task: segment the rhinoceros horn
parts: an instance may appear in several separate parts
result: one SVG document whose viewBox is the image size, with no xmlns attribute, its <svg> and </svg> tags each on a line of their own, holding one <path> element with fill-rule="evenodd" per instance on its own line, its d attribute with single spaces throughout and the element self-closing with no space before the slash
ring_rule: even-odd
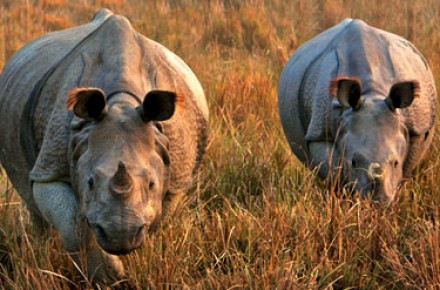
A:
<svg viewBox="0 0 440 290">
<path fill-rule="evenodd" d="M 117 171 L 111 179 L 109 184 L 111 192 L 117 195 L 123 195 L 129 193 L 132 189 L 133 185 L 133 181 L 132 178 L 128 172 L 124 163 L 125 162 L 119 161 Z"/>
</svg>

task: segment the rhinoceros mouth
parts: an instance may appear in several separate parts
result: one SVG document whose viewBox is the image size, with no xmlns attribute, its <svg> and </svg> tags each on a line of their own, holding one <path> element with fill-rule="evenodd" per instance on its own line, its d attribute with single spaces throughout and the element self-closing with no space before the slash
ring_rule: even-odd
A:
<svg viewBox="0 0 440 290">
<path fill-rule="evenodd" d="M 140 248 L 142 244 L 139 245 L 139 246 L 131 248 L 107 248 L 103 246 L 100 243 L 101 248 L 106 252 L 110 254 L 119 256 L 126 255 L 139 248 Z"/>
<path fill-rule="evenodd" d="M 112 232 L 111 234 L 107 234 L 105 230 L 99 225 L 95 224 L 93 228 L 97 241 L 99 245 L 104 251 L 114 255 L 126 255 L 142 246 L 148 229 L 146 225 L 141 226 L 138 230 L 134 235 L 124 234 L 123 233 L 119 234 L 116 232 Z"/>
</svg>

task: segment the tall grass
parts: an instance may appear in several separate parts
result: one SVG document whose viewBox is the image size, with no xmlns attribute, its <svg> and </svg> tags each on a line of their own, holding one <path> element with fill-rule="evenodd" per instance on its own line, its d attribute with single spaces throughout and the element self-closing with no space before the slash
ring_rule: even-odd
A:
<svg viewBox="0 0 440 290">
<path fill-rule="evenodd" d="M 211 133 L 208 152 L 194 187 L 175 217 L 165 221 L 160 229 L 150 236 L 142 248 L 123 258 L 133 282 L 143 289 L 422 289 L 440 287 L 440 193 L 440 133 L 436 137 L 427 157 L 416 170 L 413 178 L 401 191 L 397 201 L 386 208 L 360 201 L 357 197 L 334 191 L 293 157 L 282 132 L 277 111 L 277 81 L 285 60 L 297 47 L 318 33 L 347 17 L 360 18 L 372 25 L 401 35 L 412 41 L 427 58 L 439 84 L 440 43 L 439 28 L 440 3 L 436 0 L 357 1 L 335 0 L 266 0 L 155 0 L 151 1 L 89 0 L 76 1 L 58 0 L 0 0 L 0 68 L 26 42 L 44 33 L 84 23 L 102 6 L 127 16 L 138 31 L 170 48 L 187 62 L 201 81 L 208 99 L 211 113 Z M 50 231 L 41 237 L 35 230 L 11 185 L 4 174 L 0 178 L 0 289 L 81 289 L 92 287 L 63 249 L 56 232 Z"/>
</svg>

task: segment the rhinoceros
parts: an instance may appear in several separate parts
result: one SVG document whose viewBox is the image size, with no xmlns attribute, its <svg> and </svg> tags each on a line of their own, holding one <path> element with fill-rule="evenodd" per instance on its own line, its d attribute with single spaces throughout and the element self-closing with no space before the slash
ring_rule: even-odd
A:
<svg viewBox="0 0 440 290">
<path fill-rule="evenodd" d="M 311 168 L 316 170 L 321 178 L 330 177 L 339 184 L 346 185 L 359 192 L 360 196 L 387 203 L 393 200 L 402 182 L 411 176 L 412 171 L 424 155 L 433 138 L 437 101 L 437 95 L 432 73 L 425 58 L 410 42 L 397 35 L 372 27 L 360 20 L 346 19 L 337 25 L 323 32 L 297 49 L 287 63 L 280 77 L 278 91 L 279 110 L 284 132 L 292 150 L 299 160 Z"/>
<path fill-rule="evenodd" d="M 136 32 L 127 19 L 104 9 L 95 14 L 91 22 L 84 25 L 43 35 L 20 49 L 7 63 L 0 77 L 0 113 L 1 119 L 0 160 L 10 179 L 33 217 L 38 223 L 53 226 L 59 233 L 63 246 L 75 259 L 79 259 L 79 251 L 85 247 L 88 273 L 93 281 L 110 283 L 126 275 L 118 255 L 126 254 L 141 246 L 148 233 L 156 228 L 163 215 L 170 215 L 189 188 L 201 162 L 207 144 L 208 128 L 208 107 L 202 87 L 194 74 L 182 60 L 163 46 Z"/>
</svg>

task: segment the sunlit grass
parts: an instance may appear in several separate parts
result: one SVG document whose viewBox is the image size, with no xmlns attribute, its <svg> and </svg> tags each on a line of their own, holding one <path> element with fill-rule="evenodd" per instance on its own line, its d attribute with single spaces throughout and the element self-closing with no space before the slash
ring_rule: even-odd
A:
<svg viewBox="0 0 440 290">
<path fill-rule="evenodd" d="M 439 84 L 440 43 L 439 28 L 440 2 L 435 0 L 409 1 L 404 0 L 392 1 L 392 10 L 388 1 L 302 0 L 289 1 L 237 0 L 210 1 L 194 0 L 160 0 L 150 1 L 86 0 L 73 2 L 61 0 L 25 1 L 0 0 L 0 68 L 24 44 L 43 33 L 84 23 L 102 6 L 128 17 L 138 31 L 170 48 L 189 64 L 202 83 L 210 105 L 211 123 L 209 148 L 195 185 L 177 214 L 149 237 L 144 246 L 124 259 L 131 281 L 144 289 L 380 289 L 424 289 L 440 287 L 440 228 L 439 224 L 440 180 L 440 133 L 436 137 L 427 157 L 415 171 L 414 178 L 404 186 L 397 201 L 386 208 L 362 201 L 348 193 L 336 192 L 293 157 L 281 129 L 276 100 L 278 77 L 284 64 L 283 58 L 290 55 L 297 47 L 318 33 L 347 17 L 360 18 L 373 25 L 406 37 L 425 55 Z M 63 249 L 56 233 L 52 230 L 42 236 L 37 233 L 19 199 L 4 175 L 0 179 L 0 289 L 83 289 L 91 286 Z"/>
</svg>

